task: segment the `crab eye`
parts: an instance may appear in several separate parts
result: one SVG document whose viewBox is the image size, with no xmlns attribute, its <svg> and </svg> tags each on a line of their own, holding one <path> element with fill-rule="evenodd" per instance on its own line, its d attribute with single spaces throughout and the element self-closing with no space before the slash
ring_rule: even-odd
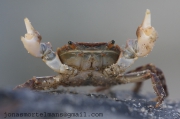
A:
<svg viewBox="0 0 180 119">
<path fill-rule="evenodd" d="M 115 44 L 115 41 L 113 40 L 112 39 L 111 44 Z"/>
<path fill-rule="evenodd" d="M 114 46 L 115 42 L 116 41 L 112 40 L 110 42 L 109 40 L 107 47 L 110 49 Z"/>
<path fill-rule="evenodd" d="M 73 42 L 72 41 L 68 41 L 68 44 L 71 45 L 72 45 Z"/>
<path fill-rule="evenodd" d="M 76 44 L 74 42 L 70 41 L 68 41 L 68 45 L 69 45 L 71 49 L 75 49 L 76 48 Z"/>
</svg>

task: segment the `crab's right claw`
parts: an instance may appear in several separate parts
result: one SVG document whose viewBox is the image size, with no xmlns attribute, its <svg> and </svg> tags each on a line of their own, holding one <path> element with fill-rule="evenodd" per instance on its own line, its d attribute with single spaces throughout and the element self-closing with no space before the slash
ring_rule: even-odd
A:
<svg viewBox="0 0 180 119">
<path fill-rule="evenodd" d="M 145 17 L 142 24 L 139 26 L 136 32 L 137 37 L 138 41 L 137 48 L 138 46 L 138 50 L 136 54 L 138 57 L 141 56 L 145 56 L 149 54 L 152 50 L 154 45 L 155 40 L 156 42 L 157 37 L 157 33 L 154 28 L 154 27 L 151 26 L 151 14 L 149 9 L 147 9 L 145 15 Z"/>
<path fill-rule="evenodd" d="M 24 20 L 27 31 L 27 34 L 25 34 L 25 37 L 21 37 L 21 41 L 23 42 L 24 46 L 28 52 L 29 53 L 34 56 L 37 57 L 42 57 L 42 55 L 40 51 L 41 51 L 40 46 L 41 37 L 39 33 L 36 31 L 35 30 L 31 24 L 31 22 L 27 19 L 29 18 L 25 18 Z"/>
</svg>

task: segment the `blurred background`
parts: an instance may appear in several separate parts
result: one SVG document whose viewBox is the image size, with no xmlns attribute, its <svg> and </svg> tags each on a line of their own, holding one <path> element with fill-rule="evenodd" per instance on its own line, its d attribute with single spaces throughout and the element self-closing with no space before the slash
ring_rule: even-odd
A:
<svg viewBox="0 0 180 119">
<path fill-rule="evenodd" d="M 39 59 L 34 57 L 27 53 L 20 39 L 26 32 L 23 18 L 28 17 L 37 31 L 39 31 L 43 38 L 42 42 L 46 42 L 50 41 L 55 51 L 57 47 L 60 47 L 67 43 L 69 40 L 83 42 L 107 42 L 113 39 L 121 46 L 126 43 L 126 39 L 136 39 L 136 29 L 141 24 L 145 14 L 146 9 L 150 9 L 152 14 L 152 25 L 156 28 L 159 37 L 152 52 L 147 57 L 138 59 L 129 69 L 133 69 L 137 67 L 148 63 L 152 63 L 162 69 L 166 78 L 170 96 L 171 99 L 180 99 L 179 91 L 180 89 L 180 71 L 180 58 L 179 54 L 180 50 L 180 9 L 179 5 L 180 1 L 168 1 L 160 0 L 152 2 L 153 1 L 147 1 L 107 0 L 33 0 L 5 0 L 0 2 L 0 77 L 1 82 L 0 84 L 0 88 L 14 88 L 16 85 L 24 83 L 25 81 L 33 76 L 39 76 L 54 75 L 55 73 Z M 142 93 L 153 92 L 151 81 L 147 80 L 143 86 Z M 128 84 L 126 85 L 116 86 L 115 89 L 122 90 L 130 90 L 134 84 Z"/>
</svg>

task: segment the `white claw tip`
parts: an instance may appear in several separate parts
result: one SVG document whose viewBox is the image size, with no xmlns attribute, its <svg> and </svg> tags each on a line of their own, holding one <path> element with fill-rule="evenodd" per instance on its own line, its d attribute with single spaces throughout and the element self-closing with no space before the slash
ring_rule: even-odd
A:
<svg viewBox="0 0 180 119">
<path fill-rule="evenodd" d="M 151 25 L 151 13 L 149 9 L 147 9 L 145 15 L 144 22 L 143 20 L 142 27 L 145 28 L 152 26 Z"/>
<path fill-rule="evenodd" d="M 24 19 L 25 23 L 27 22 L 30 22 L 28 18 L 27 17 Z"/>
<path fill-rule="evenodd" d="M 150 10 L 148 8 L 146 11 L 146 14 L 150 14 Z"/>
<path fill-rule="evenodd" d="M 27 31 L 27 33 L 32 34 L 34 33 L 34 29 L 32 25 L 31 24 L 31 23 L 28 18 L 25 18 L 24 20 Z"/>
</svg>

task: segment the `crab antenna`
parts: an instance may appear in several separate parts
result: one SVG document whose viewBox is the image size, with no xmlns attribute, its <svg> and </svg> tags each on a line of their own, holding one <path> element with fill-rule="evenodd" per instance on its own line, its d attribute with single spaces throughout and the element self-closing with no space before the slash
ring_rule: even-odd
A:
<svg viewBox="0 0 180 119">
<path fill-rule="evenodd" d="M 152 27 L 151 26 L 151 13 L 149 9 L 147 9 L 145 15 L 145 17 L 142 24 L 142 28 Z"/>
</svg>

